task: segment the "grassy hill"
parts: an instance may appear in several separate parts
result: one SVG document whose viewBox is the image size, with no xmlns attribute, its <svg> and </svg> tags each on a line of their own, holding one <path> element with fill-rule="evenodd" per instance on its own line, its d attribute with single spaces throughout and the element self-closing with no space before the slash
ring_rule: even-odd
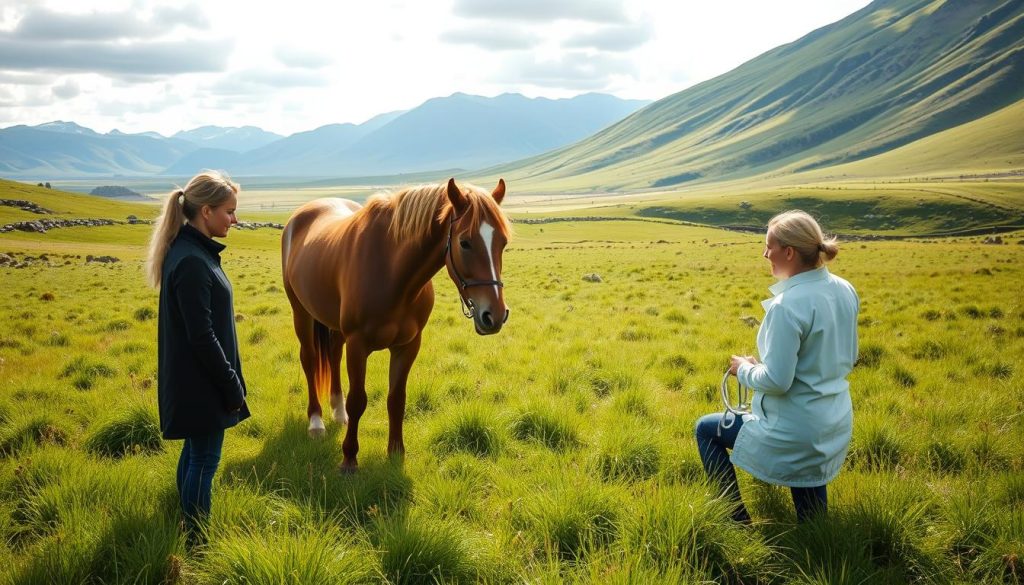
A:
<svg viewBox="0 0 1024 585">
<path fill-rule="evenodd" d="M 1024 123 L 1019 102 L 1024 96 L 1024 4 L 1014 1 L 879 0 L 842 20 L 768 52 L 719 77 L 656 102 L 606 130 L 572 146 L 481 173 L 489 177 L 501 174 L 528 190 L 567 191 L 673 188 L 752 177 L 798 181 L 798 173 L 833 174 L 838 170 L 868 172 L 874 156 L 884 156 L 885 171 L 872 176 L 978 171 L 999 172 L 1020 169 Z M 907 146 L 931 138 L 926 146 Z M 838 168 L 863 161 L 863 167 Z"/>
<path fill-rule="evenodd" d="M 930 177 L 994 176 L 1007 175 L 1024 178 L 1024 130 L 1021 122 L 1024 118 L 1024 102 L 1019 102 L 973 121 L 939 132 L 906 145 L 866 159 L 801 173 L 800 178 L 804 180 L 867 178 Z"/>
<path fill-rule="evenodd" d="M 707 225 L 748 228 L 761 231 L 773 215 L 787 209 L 803 209 L 818 218 L 828 229 L 839 233 L 866 236 L 928 236 L 970 234 L 1024 229 L 1024 184 L 1000 184 L 982 185 L 913 183 L 883 184 L 850 184 L 812 185 L 693 196 L 682 199 L 669 199 L 661 204 L 645 204 L 634 206 L 638 216 L 668 218 Z"/>
<path fill-rule="evenodd" d="M 40 187 L 30 184 L 0 179 L 0 199 L 30 201 L 53 212 L 53 215 L 41 215 L 19 210 L 13 207 L 0 206 L 0 225 L 20 221 L 43 218 L 60 219 L 100 218 L 124 220 L 129 214 L 141 218 L 152 218 L 159 213 L 157 206 L 151 204 L 119 201 L 97 196 L 87 195 Z"/>
</svg>

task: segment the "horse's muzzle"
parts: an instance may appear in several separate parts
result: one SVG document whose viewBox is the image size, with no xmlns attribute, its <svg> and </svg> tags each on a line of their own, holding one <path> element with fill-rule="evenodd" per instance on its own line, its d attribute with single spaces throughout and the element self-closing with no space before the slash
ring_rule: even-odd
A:
<svg viewBox="0 0 1024 585">
<path fill-rule="evenodd" d="M 474 319 L 474 323 L 477 333 L 481 335 L 489 335 L 499 332 L 504 324 L 508 319 L 510 312 L 506 307 L 503 317 L 500 319 L 489 310 L 480 312 Z"/>
</svg>

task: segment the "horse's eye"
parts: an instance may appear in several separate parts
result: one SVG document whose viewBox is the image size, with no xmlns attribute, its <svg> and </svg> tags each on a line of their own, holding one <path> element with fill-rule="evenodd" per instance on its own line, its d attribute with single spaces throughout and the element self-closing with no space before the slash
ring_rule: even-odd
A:
<svg viewBox="0 0 1024 585">
<path fill-rule="evenodd" d="M 463 250 L 467 250 L 471 249 L 471 245 L 469 241 L 467 240 L 460 240 L 460 246 Z"/>
</svg>

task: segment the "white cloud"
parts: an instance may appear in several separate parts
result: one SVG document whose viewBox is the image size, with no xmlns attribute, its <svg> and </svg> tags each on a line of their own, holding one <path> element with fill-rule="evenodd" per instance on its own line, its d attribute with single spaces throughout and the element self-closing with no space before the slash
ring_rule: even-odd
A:
<svg viewBox="0 0 1024 585">
<path fill-rule="evenodd" d="M 608 23 L 622 22 L 626 17 L 623 0 L 517 0 L 512 2 L 505 0 L 456 0 L 453 12 L 459 16 L 478 18 L 547 22 L 562 19 Z"/>
<path fill-rule="evenodd" d="M 450 43 L 472 45 L 487 50 L 501 51 L 508 50 L 523 50 L 532 48 L 538 45 L 542 39 L 536 34 L 528 31 L 506 26 L 487 25 L 482 27 L 474 26 L 450 30 L 441 34 L 441 40 Z"/>
<path fill-rule="evenodd" d="M 57 43 L 47 41 L 27 43 L 8 38 L 0 38 L 0 68 L 10 70 L 33 71 L 43 70 L 65 72 L 96 72 L 114 75 L 124 74 L 139 75 L 162 75 L 209 71 L 222 71 L 225 67 L 230 44 L 226 41 L 173 41 L 119 43 L 106 41 L 98 42 L 73 41 Z"/>
<path fill-rule="evenodd" d="M 115 10 L 63 11 L 43 5 L 14 3 L 14 7 L 3 11 L 5 27 L 0 32 L 0 69 L 19 71 L 96 72 L 112 75 L 170 75 L 200 71 L 222 71 L 231 49 L 231 41 L 201 33 L 207 25 L 206 18 L 197 5 L 159 6 L 148 12 L 130 8 Z"/>
<path fill-rule="evenodd" d="M 0 86 L 5 84 L 20 85 L 44 85 L 52 83 L 53 77 L 48 75 L 10 71 L 0 71 Z"/>
<path fill-rule="evenodd" d="M 576 51 L 562 54 L 558 59 L 537 61 L 530 57 L 516 59 L 511 65 L 510 72 L 515 80 L 540 87 L 566 88 L 586 91 L 606 88 L 613 76 L 623 74 L 629 70 L 629 64 L 622 58 L 614 55 L 604 54 L 591 55 L 585 52 Z"/>
<path fill-rule="evenodd" d="M 309 69 L 319 69 L 328 66 L 334 61 L 330 56 L 319 52 L 300 48 L 288 45 L 277 46 L 274 52 L 276 59 L 282 64 L 288 67 L 304 68 Z"/>
<path fill-rule="evenodd" d="M 294 87 L 323 87 L 327 85 L 327 81 L 323 75 L 312 71 L 292 69 L 249 69 L 242 71 L 234 72 L 221 77 L 208 88 L 211 93 L 219 95 L 237 95 L 272 93 Z"/>
<path fill-rule="evenodd" d="M 648 22 L 616 26 L 607 26 L 595 31 L 576 34 L 569 38 L 563 46 L 570 49 L 591 48 L 604 51 L 625 52 L 638 48 L 651 40 L 653 29 Z"/>
<path fill-rule="evenodd" d="M 75 98 L 81 93 L 81 89 L 78 83 L 73 79 L 67 79 L 62 83 L 52 87 L 53 96 L 65 100 Z"/>
</svg>

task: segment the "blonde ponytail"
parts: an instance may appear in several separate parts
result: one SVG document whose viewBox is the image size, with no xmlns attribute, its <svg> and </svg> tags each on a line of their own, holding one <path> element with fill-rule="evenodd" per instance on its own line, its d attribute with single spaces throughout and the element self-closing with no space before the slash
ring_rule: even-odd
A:
<svg viewBox="0 0 1024 585">
<path fill-rule="evenodd" d="M 177 188 L 166 197 L 162 214 L 157 218 L 150 241 L 145 270 L 148 283 L 155 288 L 159 288 L 161 282 L 163 261 L 171 244 L 186 220 L 183 208 L 184 190 Z"/>
<path fill-rule="evenodd" d="M 768 230 L 782 247 L 793 247 L 805 265 L 817 268 L 834 259 L 840 250 L 836 236 L 825 237 L 818 222 L 811 216 L 802 210 L 792 210 L 778 214 L 769 221 Z"/>
<path fill-rule="evenodd" d="M 191 179 L 184 189 L 176 189 L 169 193 L 164 203 L 163 211 L 156 221 L 149 245 L 148 254 L 145 267 L 147 282 L 156 289 L 161 285 L 163 264 L 169 248 L 187 219 L 193 219 L 203 206 L 215 207 L 223 203 L 232 195 L 237 195 L 240 188 L 238 184 L 231 181 L 226 174 L 215 171 L 203 171 Z"/>
</svg>

